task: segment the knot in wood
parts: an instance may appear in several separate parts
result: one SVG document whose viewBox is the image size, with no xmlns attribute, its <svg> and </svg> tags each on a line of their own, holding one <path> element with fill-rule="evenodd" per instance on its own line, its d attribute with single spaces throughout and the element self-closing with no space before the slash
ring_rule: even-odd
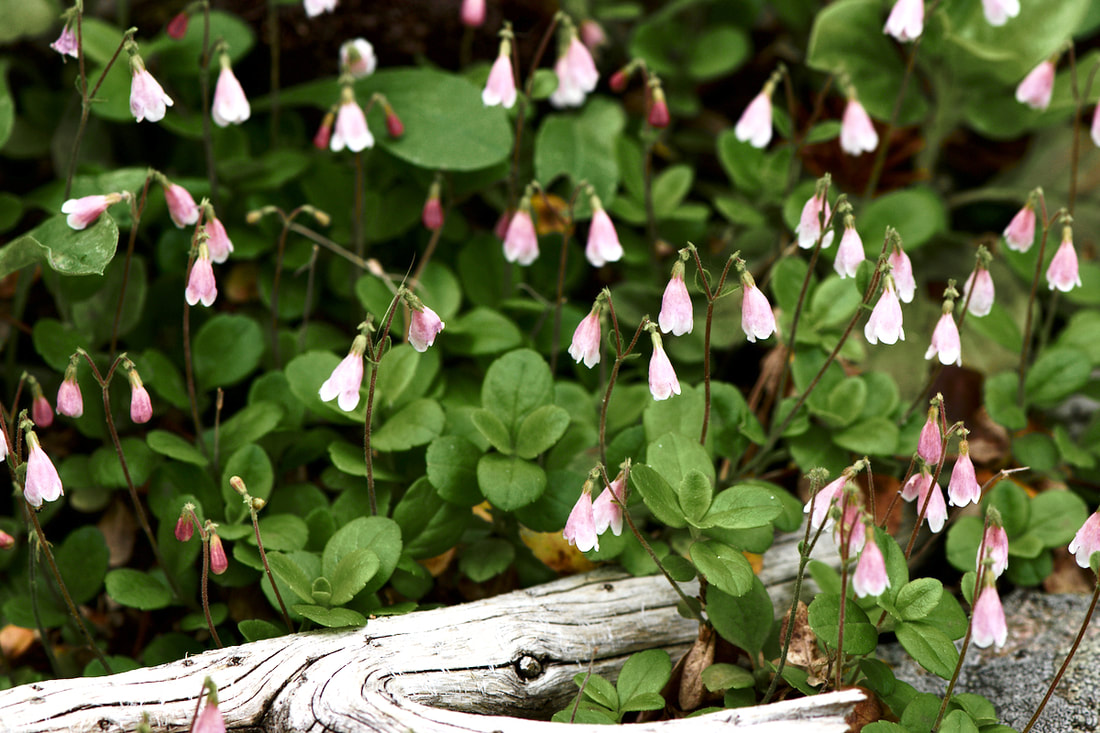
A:
<svg viewBox="0 0 1100 733">
<path fill-rule="evenodd" d="M 536 658 L 530 655 L 524 655 L 515 661 L 515 666 L 517 674 L 521 679 L 528 680 L 534 679 L 542 675 L 544 670 L 541 662 Z"/>
</svg>

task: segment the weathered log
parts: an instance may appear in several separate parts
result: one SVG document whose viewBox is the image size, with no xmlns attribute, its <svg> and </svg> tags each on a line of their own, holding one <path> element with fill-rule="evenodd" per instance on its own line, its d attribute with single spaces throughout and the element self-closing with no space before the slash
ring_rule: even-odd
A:
<svg viewBox="0 0 1100 733">
<path fill-rule="evenodd" d="M 0 729 L 28 733 L 39 731 L 133 731 L 146 713 L 157 731 L 187 730 L 204 677 L 210 676 L 218 686 L 220 705 L 229 729 L 272 731 L 381 731 L 431 733 L 459 731 L 503 732 L 567 730 L 545 720 L 555 710 L 563 708 L 577 691 L 571 677 L 592 663 L 595 672 L 614 676 L 627 656 L 642 649 L 663 648 L 678 659 L 696 638 L 697 624 L 676 612 L 677 597 L 662 577 L 633 578 L 613 569 L 600 570 L 473 603 L 395 617 L 373 619 L 363 628 L 304 633 L 212 651 L 172 663 L 105 677 L 46 681 L 0 692 Z M 864 696 L 857 689 L 752 708 L 724 711 L 696 718 L 631 726 L 638 731 L 741 729 L 755 732 L 804 731 L 848 731 L 846 719 Z M 778 603 L 789 602 L 797 555 L 797 538 L 789 538 L 769 551 L 761 578 Z M 606 727 L 572 726 L 567 731 L 578 733 L 606 731 Z"/>
</svg>

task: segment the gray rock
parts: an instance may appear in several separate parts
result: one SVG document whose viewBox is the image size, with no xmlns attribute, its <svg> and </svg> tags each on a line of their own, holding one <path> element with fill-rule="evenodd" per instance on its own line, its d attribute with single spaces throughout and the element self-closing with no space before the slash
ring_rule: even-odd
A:
<svg viewBox="0 0 1100 733">
<path fill-rule="evenodd" d="M 993 703 L 1002 722 L 1019 730 L 1023 728 L 1037 707 L 1071 646 L 1089 605 L 1090 596 L 1063 594 L 1047 594 L 1030 590 L 1017 590 L 1003 599 L 1009 638 L 1002 649 L 970 647 L 954 692 L 980 693 Z M 1033 733 L 1092 733 L 1100 730 L 1100 622 L 1095 615 L 1071 664 L 1033 729 Z M 897 678 L 912 684 L 917 690 L 943 696 L 948 682 L 924 670 L 910 658 L 898 644 L 880 646 L 883 660 L 892 665 Z"/>
</svg>

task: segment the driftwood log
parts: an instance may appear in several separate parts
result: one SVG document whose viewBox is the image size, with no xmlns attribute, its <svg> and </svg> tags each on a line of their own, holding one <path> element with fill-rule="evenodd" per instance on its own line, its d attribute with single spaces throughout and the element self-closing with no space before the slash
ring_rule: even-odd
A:
<svg viewBox="0 0 1100 733">
<path fill-rule="evenodd" d="M 698 633 L 697 624 L 678 615 L 675 595 L 662 577 L 633 578 L 613 569 L 600 570 L 469 604 L 399 616 L 374 619 L 362 628 L 304 633 L 216 650 L 171 663 L 105 677 L 53 680 L 0 691 L 0 730 L 27 733 L 39 731 L 99 732 L 133 731 L 146 713 L 155 731 L 187 731 L 204 678 L 209 675 L 218 686 L 220 707 L 230 730 L 282 733 L 304 731 L 449 733 L 463 731 L 606 733 L 607 727 L 545 722 L 552 712 L 565 706 L 577 692 L 571 678 L 593 662 L 593 671 L 614 677 L 627 655 L 648 648 L 666 648 L 675 659 L 684 654 Z M 864 696 L 856 689 L 751 708 L 724 711 L 694 718 L 630 726 L 631 731 L 705 731 L 735 728 L 759 733 L 848 731 L 847 719 Z M 797 538 L 787 538 L 769 551 L 761 577 L 779 608 L 790 601 L 790 587 L 797 565 Z"/>
</svg>

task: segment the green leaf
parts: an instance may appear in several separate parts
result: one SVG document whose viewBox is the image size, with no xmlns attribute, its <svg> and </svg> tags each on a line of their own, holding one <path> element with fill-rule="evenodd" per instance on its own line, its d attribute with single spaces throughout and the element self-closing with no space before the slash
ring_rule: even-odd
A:
<svg viewBox="0 0 1100 733">
<path fill-rule="evenodd" d="M 444 411 L 436 401 L 428 399 L 418 399 L 401 409 L 373 432 L 371 443 L 374 449 L 384 452 L 401 451 L 429 443 L 443 431 L 445 420 Z"/>
<path fill-rule="evenodd" d="M 939 603 L 943 593 L 943 587 L 941 582 L 933 578 L 920 578 L 910 582 L 900 589 L 894 602 L 900 619 L 906 621 L 915 621 L 925 618 Z"/>
<path fill-rule="evenodd" d="M 1030 403 L 1042 407 L 1052 406 L 1072 394 L 1080 390 L 1088 381 L 1091 371 L 1091 363 L 1087 354 L 1075 349 L 1065 348 L 1049 348 L 1043 352 L 1028 370 L 1025 379 L 1025 393 Z"/>
<path fill-rule="evenodd" d="M 1002 524 L 1010 541 L 1024 533 L 1030 523 L 1030 501 L 1026 491 L 1012 480 L 1003 480 L 987 493 L 983 503 L 989 502 L 998 509 L 1001 514 Z"/>
<path fill-rule="evenodd" d="M 359 549 L 370 549 L 378 556 L 380 563 L 379 571 L 373 575 L 363 591 L 372 593 L 386 583 L 396 568 L 403 548 L 400 527 L 394 520 L 380 516 L 356 518 L 339 529 L 327 542 L 322 557 L 322 575 L 332 578 L 343 558 Z"/>
<path fill-rule="evenodd" d="M 651 649 L 632 654 L 623 665 L 616 684 L 619 701 L 629 701 L 641 695 L 659 693 L 667 683 L 671 675 L 672 665 L 668 652 L 660 649 Z"/>
<path fill-rule="evenodd" d="M 571 417 L 568 411 L 555 405 L 544 405 L 529 413 L 520 424 L 516 434 L 515 449 L 518 456 L 525 459 L 533 459 L 553 446 L 562 437 L 569 425 Z"/>
<path fill-rule="evenodd" d="M 734 596 L 717 589 L 708 589 L 707 598 L 707 618 L 724 639 L 754 655 L 759 654 L 768 640 L 774 621 L 774 610 L 771 599 L 759 578 L 754 576 L 749 591 L 739 596 Z"/>
<path fill-rule="evenodd" d="M 914 696 L 905 707 L 900 721 L 906 732 L 921 731 L 931 731 L 935 724 L 941 704 L 941 700 L 937 695 L 929 693 L 919 693 Z"/>
<path fill-rule="evenodd" d="M 708 512 L 700 522 L 700 526 L 705 527 L 715 526 L 730 529 L 745 529 L 764 526 L 780 515 L 783 510 L 782 504 L 773 491 L 750 484 L 739 484 L 722 491 L 715 497 Z"/>
<path fill-rule="evenodd" d="M 62 214 L 51 218 L 28 233 L 19 237 L 0 248 L 0 277 L 4 277 L 32 263 L 41 262 L 62 275 L 101 275 L 114 256 L 117 246 L 119 234 L 117 225 L 108 214 L 101 215 L 97 221 L 83 230 L 77 231 L 70 228 L 66 222 L 66 216 Z"/>
<path fill-rule="evenodd" d="M 711 505 L 713 497 L 713 487 L 708 479 L 702 472 L 693 469 L 684 476 L 679 486 L 678 494 L 680 505 L 686 517 L 694 523 L 698 522 L 707 512 Z"/>
<path fill-rule="evenodd" d="M 534 164 L 536 178 L 547 189 L 560 175 L 568 176 L 571 187 L 587 180 L 606 207 L 613 199 L 620 176 L 615 148 L 615 140 L 625 125 L 625 115 L 617 102 L 601 97 L 592 97 L 578 114 L 549 114 L 540 127 L 535 140 Z"/>
<path fill-rule="evenodd" d="M 34 324 L 32 334 L 35 351 L 41 356 L 52 369 L 60 372 L 65 370 L 69 362 L 70 357 L 78 347 L 87 346 L 86 337 L 71 326 L 51 318 L 39 318 Z"/>
<path fill-rule="evenodd" d="M 221 424 L 219 432 L 219 450 L 224 454 L 230 454 L 246 444 L 255 442 L 271 432 L 278 426 L 285 413 L 283 406 L 275 402 L 259 401 L 245 407 Z M 210 437 L 212 445 L 213 434 L 211 430 Z"/>
<path fill-rule="evenodd" d="M 925 669 L 945 679 L 950 679 L 958 660 L 958 653 L 952 640 L 942 631 L 934 625 L 918 621 L 899 621 L 896 625 L 895 630 L 898 640 L 910 655 Z"/>
<path fill-rule="evenodd" d="M 109 597 L 122 605 L 147 611 L 166 607 L 172 603 L 172 591 L 157 577 L 140 571 L 128 568 L 121 568 L 110 571 L 106 576 L 106 590 Z"/>
<path fill-rule="evenodd" d="M 472 356 L 496 354 L 519 346 L 523 340 L 522 334 L 516 325 L 504 315 L 488 307 L 478 306 L 465 313 L 447 325 L 447 338 L 448 348 Z"/>
<path fill-rule="evenodd" d="M 676 165 L 668 168 L 659 174 L 653 182 L 652 196 L 655 215 L 659 218 L 664 218 L 674 213 L 690 190 L 693 180 L 693 170 L 691 166 L 685 165 Z"/>
<path fill-rule="evenodd" d="M 0 64 L 0 149 L 5 144 L 10 136 L 14 124 L 15 106 L 7 80 L 7 74 L 8 64 L 6 60 Z"/>
<path fill-rule="evenodd" d="M 1069 543 L 1088 517 L 1088 509 L 1084 501 L 1075 493 L 1068 491 L 1047 490 L 1030 499 L 1030 519 L 1027 533 L 1036 535 L 1042 542 L 1043 547 L 1048 548 L 1058 547 Z"/>
<path fill-rule="evenodd" d="M 232 385 L 242 380 L 258 367 L 265 348 L 262 330 L 254 320 L 246 316 L 226 314 L 219 314 L 214 316 L 201 327 L 195 336 L 192 352 L 196 379 L 201 387 L 208 390 L 216 387 Z"/>
<path fill-rule="evenodd" d="M 239 631 L 244 639 L 249 642 L 279 637 L 284 635 L 286 631 L 278 626 L 268 621 L 257 619 L 248 619 L 238 622 L 237 626 Z"/>
<path fill-rule="evenodd" d="M 984 385 L 984 404 L 991 418 L 997 423 L 1010 430 L 1019 430 L 1026 426 L 1027 418 L 1023 410 L 1017 405 L 1016 398 L 1018 375 L 1014 372 L 1005 371 L 986 379 Z"/>
<path fill-rule="evenodd" d="M 1055 343 L 1057 347 L 1071 348 L 1085 353 L 1093 366 L 1100 365 L 1100 311 L 1091 309 L 1080 311 L 1072 315 L 1067 323 L 1060 331 L 1058 338 Z"/>
<path fill-rule="evenodd" d="M 429 446 L 426 453 L 427 475 L 429 480 L 441 497 L 449 502 L 462 506 L 472 506 L 480 502 L 482 497 L 477 484 L 476 470 L 480 452 L 474 444 L 462 436 L 446 435 L 435 439 Z"/>
<path fill-rule="evenodd" d="M 686 49 L 688 53 L 687 71 L 694 79 L 703 80 L 715 78 L 731 72 L 747 60 L 751 53 L 752 45 L 748 33 L 742 28 L 732 25 L 720 25 L 715 27 L 705 28 Z"/>
<path fill-rule="evenodd" d="M 830 416 L 841 426 L 849 425 L 861 415 L 867 398 L 868 389 L 866 383 L 858 377 L 849 377 L 840 382 L 830 391 L 826 402 L 828 413 L 821 416 L 828 420 Z"/>
<path fill-rule="evenodd" d="M 877 646 L 877 631 L 864 611 L 851 599 L 846 601 L 844 628 L 844 652 L 848 654 L 870 654 Z M 811 627 L 820 640 L 833 649 L 837 648 L 839 624 L 839 595 L 830 593 L 823 593 L 818 595 L 810 605 L 808 611 L 808 619 Z"/>
<path fill-rule="evenodd" d="M 833 441 L 839 446 L 847 450 L 857 453 L 871 455 L 893 455 L 896 450 L 899 432 L 896 423 L 892 420 L 879 416 L 863 420 L 833 435 Z"/>
<path fill-rule="evenodd" d="M 938 729 L 939 733 L 978 733 L 978 727 L 963 710 L 953 710 L 946 715 Z"/>
<path fill-rule="evenodd" d="M 78 604 L 86 603 L 96 596 L 100 589 L 108 569 L 109 551 L 101 530 L 93 526 L 83 526 L 73 530 L 55 551 L 56 562 L 73 601 Z"/>
<path fill-rule="evenodd" d="M 864 242 L 881 242 L 887 226 L 895 227 L 901 237 L 907 252 L 927 243 L 936 235 L 947 228 L 947 214 L 942 198 L 928 188 L 910 188 L 905 190 L 888 193 L 872 201 L 856 219 L 858 229 Z M 878 38 L 885 38 L 880 31 Z M 897 58 L 896 53 L 890 57 Z"/>
<path fill-rule="evenodd" d="M 708 540 L 692 544 L 689 552 L 692 560 L 711 585 L 733 596 L 742 596 L 751 589 L 754 576 L 752 568 L 748 561 L 739 550 L 716 540 Z"/>
<path fill-rule="evenodd" d="M 643 464 L 636 464 L 630 470 L 630 480 L 633 485 L 641 494 L 646 505 L 659 521 L 673 528 L 683 528 L 686 524 L 676 496 L 672 488 L 662 476 L 647 465 Z"/>
<path fill-rule="evenodd" d="M 587 683 L 584 687 L 584 695 L 612 711 L 617 711 L 619 704 L 618 694 L 614 686 L 600 675 L 592 674 L 587 677 Z M 574 676 L 574 681 L 579 687 L 586 676 L 583 672 Z"/>
<path fill-rule="evenodd" d="M 349 601 L 366 586 L 367 582 L 380 570 L 380 561 L 377 554 L 368 548 L 360 548 L 344 556 L 336 566 L 331 577 L 332 593 L 329 604 L 335 606 L 343 605 Z"/>
<path fill-rule="evenodd" d="M 799 297 L 808 269 L 806 262 L 799 258 L 793 257 L 786 257 L 780 259 L 772 270 L 771 283 L 771 290 L 779 308 L 788 312 L 793 312 L 797 307 Z M 808 297 L 812 290 L 812 283 L 810 288 L 807 292 Z"/>
<path fill-rule="evenodd" d="M 285 583 L 296 594 L 304 601 L 313 602 L 312 585 L 313 581 L 304 568 L 295 561 L 292 556 L 278 552 L 268 552 L 267 556 L 268 562 L 274 575 Z"/>
<path fill-rule="evenodd" d="M 513 435 L 525 417 L 539 407 L 553 403 L 553 380 L 548 366 L 539 353 L 529 349 L 518 349 L 495 360 L 488 369 L 481 390 L 482 406 L 491 411 L 500 419 Z"/>
<path fill-rule="evenodd" d="M 685 476 L 693 470 L 697 470 L 705 476 L 712 484 L 716 478 L 712 459 L 698 441 L 678 433 L 667 433 L 646 445 L 646 464 L 661 474 L 670 485 L 679 486 Z"/>
<path fill-rule="evenodd" d="M 725 663 L 718 663 L 709 666 L 703 670 L 701 677 L 703 683 L 709 691 L 713 692 L 731 689 L 744 689 L 752 687 L 755 683 L 755 679 L 751 671 L 737 665 Z"/>
<path fill-rule="evenodd" d="M 515 546 L 510 542 L 501 538 L 488 538 L 471 544 L 463 553 L 459 563 L 459 570 L 476 583 L 482 583 L 505 571 L 515 559 Z"/>
<path fill-rule="evenodd" d="M 546 487 L 546 475 L 542 468 L 523 459 L 495 454 L 488 454 L 481 457 L 478 462 L 476 471 L 479 486 L 483 495 L 496 507 L 505 511 L 513 511 L 537 500 L 543 493 Z"/>
<path fill-rule="evenodd" d="M 307 604 L 296 604 L 290 609 L 320 626 L 328 628 L 335 628 L 353 626 L 363 626 L 367 625 L 367 619 L 361 614 L 348 608 L 327 608 L 322 606 Z"/>
<path fill-rule="evenodd" d="M 1013 456 L 1019 464 L 1026 466 L 1032 471 L 1042 473 L 1050 471 L 1059 465 L 1060 457 L 1058 448 L 1051 436 L 1041 432 L 1033 432 L 1012 439 L 1011 444 Z"/>
<path fill-rule="evenodd" d="M 983 531 L 983 521 L 977 516 L 960 516 L 948 530 L 946 545 L 946 552 L 948 559 L 955 568 L 962 572 L 973 570 L 975 566 L 978 548 L 980 544 Z"/>
<path fill-rule="evenodd" d="M 239 495 L 230 487 L 229 481 L 232 476 L 240 476 L 253 497 L 266 499 L 270 496 L 274 483 L 274 470 L 270 459 L 265 451 L 257 445 L 251 443 L 241 448 L 230 456 L 223 469 L 221 483 L 223 495 L 227 502 L 227 519 L 241 519 L 248 513 Z"/>
<path fill-rule="evenodd" d="M 272 514 L 259 519 L 260 534 L 266 550 L 270 550 L 290 552 L 303 549 L 306 544 L 309 533 L 307 523 L 300 517 L 293 514 Z M 255 533 L 250 527 L 245 541 L 251 545 L 256 546 Z"/>
<path fill-rule="evenodd" d="M 173 459 L 200 466 L 207 466 L 210 461 L 193 444 L 174 433 L 163 430 L 152 430 L 146 436 L 146 443 L 152 451 Z"/>
</svg>

